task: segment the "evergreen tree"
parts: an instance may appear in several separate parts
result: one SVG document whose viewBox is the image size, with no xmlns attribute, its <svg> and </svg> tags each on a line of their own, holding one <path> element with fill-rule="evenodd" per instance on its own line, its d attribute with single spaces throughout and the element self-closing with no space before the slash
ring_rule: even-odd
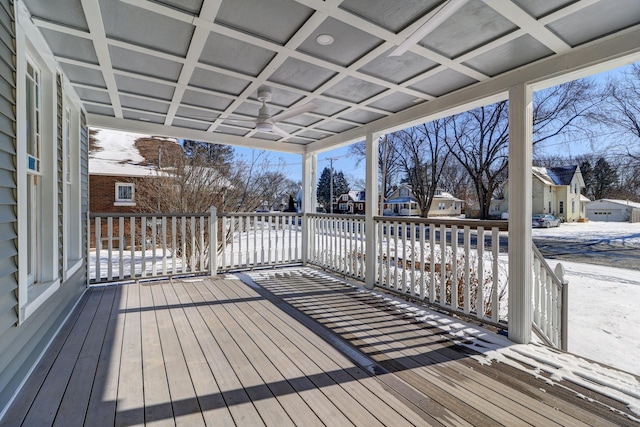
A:
<svg viewBox="0 0 640 427">
<path fill-rule="evenodd" d="M 618 173 L 609 163 L 605 158 L 600 157 L 597 161 L 593 169 L 593 192 L 594 199 L 600 199 L 615 196 L 616 186 L 618 178 Z"/>
<path fill-rule="evenodd" d="M 589 160 L 585 159 L 579 165 L 580 169 L 585 185 L 583 191 L 583 195 L 593 200 L 594 199 L 593 190 L 593 168 Z"/>
<path fill-rule="evenodd" d="M 330 211 L 331 175 L 331 171 L 329 167 L 325 167 L 322 172 L 318 181 L 317 192 L 317 202 L 323 204 L 328 212 Z M 341 194 L 346 192 L 350 189 L 348 183 L 342 171 L 333 171 L 333 194 L 334 200 Z"/>
</svg>

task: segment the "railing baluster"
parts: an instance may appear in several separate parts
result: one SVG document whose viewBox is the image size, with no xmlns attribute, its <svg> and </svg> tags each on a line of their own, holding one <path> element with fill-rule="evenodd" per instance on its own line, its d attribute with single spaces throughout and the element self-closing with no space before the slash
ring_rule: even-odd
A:
<svg viewBox="0 0 640 427">
<path fill-rule="evenodd" d="M 95 233 L 94 231 L 96 242 L 96 257 L 95 274 L 95 278 L 96 282 L 102 282 L 101 263 L 101 253 L 102 249 L 101 238 L 101 218 L 96 216 L 95 221 Z"/>
<path fill-rule="evenodd" d="M 177 230 L 177 217 L 173 215 L 171 223 L 171 246 L 172 260 L 171 273 L 176 274 L 178 270 L 177 267 L 177 242 L 176 238 Z"/>
<path fill-rule="evenodd" d="M 130 264 L 130 268 L 131 272 L 130 276 L 132 280 L 137 277 L 136 268 L 135 253 L 136 241 L 136 231 L 135 222 L 136 224 L 135 216 L 130 217 L 130 257 L 131 255 Z"/>
<path fill-rule="evenodd" d="M 425 235 L 427 231 L 427 227 L 423 224 L 420 224 L 420 285 L 420 299 L 424 301 L 426 293 L 425 268 Z"/>
<path fill-rule="evenodd" d="M 436 299 L 435 290 L 435 278 L 436 274 L 435 267 L 435 240 L 436 228 L 435 224 L 429 224 L 429 231 L 430 253 L 430 280 L 429 299 L 431 303 L 435 303 Z"/>
<path fill-rule="evenodd" d="M 464 294 L 463 299 L 463 309 L 465 314 L 469 314 L 471 307 L 470 284 L 470 257 L 471 253 L 470 248 L 470 227 L 465 225 L 464 230 L 464 270 L 464 281 L 463 290 Z"/>
<path fill-rule="evenodd" d="M 484 283 L 484 227 L 481 226 L 477 228 L 477 243 L 478 263 L 477 265 L 478 271 L 477 275 L 478 279 L 477 289 L 476 310 L 476 316 L 480 319 L 484 317 L 484 291 L 483 287 Z"/>
<path fill-rule="evenodd" d="M 408 286 L 407 281 L 408 258 L 407 253 L 407 243 L 406 236 L 407 238 L 408 227 L 406 222 L 401 222 L 402 244 L 402 265 L 401 263 L 402 271 L 402 292 L 407 293 Z"/>
<path fill-rule="evenodd" d="M 152 233 L 152 276 L 157 276 L 157 217 L 153 216 L 152 219 L 152 226 L 151 224 L 152 229 L 151 233 Z"/>
<path fill-rule="evenodd" d="M 447 232 L 446 225 L 442 224 L 440 226 L 440 237 L 439 241 L 440 245 L 440 280 L 438 296 L 437 300 L 439 304 L 444 306 L 447 302 L 446 299 L 447 275 L 446 244 L 446 240 Z"/>
<path fill-rule="evenodd" d="M 141 252 L 142 250 L 141 259 L 141 277 L 147 277 L 146 266 L 146 219 L 143 215 L 141 218 Z"/>
<path fill-rule="evenodd" d="M 167 227 L 166 218 L 164 215 L 161 220 L 162 232 L 162 274 L 165 275 L 167 274 Z"/>
<path fill-rule="evenodd" d="M 205 238 L 204 240 L 205 234 L 205 225 L 204 216 L 200 216 L 199 220 L 200 224 L 199 229 L 199 252 L 200 258 L 198 271 L 202 272 L 206 271 L 205 264 L 206 255 L 204 250 L 205 246 L 204 244 Z"/>
<path fill-rule="evenodd" d="M 491 317 L 492 321 L 497 323 L 499 320 L 499 289 L 498 291 L 499 283 L 499 268 L 498 264 L 499 246 L 500 245 L 499 238 L 499 229 L 496 227 L 492 227 L 492 256 L 493 260 L 492 267 L 492 276 L 493 280 L 492 287 L 492 301 L 491 310 L 492 312 Z"/>
<path fill-rule="evenodd" d="M 119 279 L 122 280 L 124 279 L 124 245 L 125 241 L 124 234 L 124 217 L 120 216 L 118 220 L 118 237 L 119 247 L 118 245 L 119 253 L 118 261 L 119 269 Z"/>
<path fill-rule="evenodd" d="M 182 250 L 181 257 L 181 265 L 182 263 L 181 272 L 184 274 L 187 270 L 187 260 L 186 256 L 187 248 L 187 237 L 186 230 L 187 216 L 181 216 L 181 246 Z M 225 240 L 223 236 L 223 243 Z M 223 229 L 223 235 L 224 233 L 224 227 Z M 224 265 L 226 266 L 226 262 Z"/>
<path fill-rule="evenodd" d="M 413 223 L 410 227 L 411 253 L 411 263 L 410 286 L 410 292 L 412 296 L 416 296 L 416 288 L 415 290 L 416 282 L 416 267 L 415 269 L 416 261 L 416 238 L 415 240 L 418 225 L 413 225 Z"/>
<path fill-rule="evenodd" d="M 107 278 L 108 281 L 112 281 L 113 277 L 113 218 L 108 216 L 107 221 L 107 245 L 108 251 Z"/>
<path fill-rule="evenodd" d="M 391 237 L 390 239 L 391 233 L 391 223 L 386 220 L 385 225 L 386 234 L 385 232 L 386 246 L 386 281 L 385 283 L 386 287 L 391 288 L 391 260 L 390 245 Z"/>
<path fill-rule="evenodd" d="M 394 272 L 394 283 L 393 290 L 399 290 L 398 279 L 398 270 L 400 262 L 399 263 L 398 246 L 398 235 L 400 232 L 399 223 L 395 222 L 394 224 L 395 228 L 394 237 L 394 256 L 395 260 L 394 267 L 395 265 Z"/>
<path fill-rule="evenodd" d="M 452 310 L 458 310 L 459 306 L 458 301 L 458 237 L 458 228 L 455 224 L 451 228 L 451 254 L 452 252 L 451 261 L 451 302 L 450 302 Z"/>
<path fill-rule="evenodd" d="M 191 239 L 190 263 L 190 271 L 193 272 L 197 271 L 196 268 L 196 220 L 195 216 L 191 216 L 190 221 L 190 231 L 191 231 L 190 235 Z"/>
</svg>

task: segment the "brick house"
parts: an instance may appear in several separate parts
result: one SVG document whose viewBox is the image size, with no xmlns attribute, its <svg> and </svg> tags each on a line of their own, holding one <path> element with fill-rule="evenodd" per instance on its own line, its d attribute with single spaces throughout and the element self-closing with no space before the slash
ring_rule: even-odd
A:
<svg viewBox="0 0 640 427">
<path fill-rule="evenodd" d="M 144 180 L 154 180 L 158 175 L 158 167 L 161 156 L 159 158 L 159 149 L 164 153 L 174 152 L 183 150 L 174 138 L 164 138 L 100 129 L 92 129 L 89 153 L 89 211 L 93 213 L 127 213 L 144 211 L 136 204 L 136 190 Z M 107 224 L 101 224 L 102 235 L 106 237 L 107 229 Z M 114 224 L 114 235 L 117 235 L 117 224 Z M 119 246 L 120 242 L 113 241 L 114 248 Z M 91 236 L 91 242 L 95 242 L 95 236 Z M 109 239 L 103 238 L 105 243 Z"/>
</svg>

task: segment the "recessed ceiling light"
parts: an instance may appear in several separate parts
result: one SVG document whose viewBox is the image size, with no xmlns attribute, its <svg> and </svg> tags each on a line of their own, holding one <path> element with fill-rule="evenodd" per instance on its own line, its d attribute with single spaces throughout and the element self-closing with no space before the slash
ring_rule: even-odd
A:
<svg viewBox="0 0 640 427">
<path fill-rule="evenodd" d="M 151 120 L 145 117 L 139 117 L 139 118 L 140 121 L 144 121 L 148 122 Z"/>
<path fill-rule="evenodd" d="M 334 42 L 334 38 L 331 35 L 327 34 L 322 34 L 317 36 L 316 41 L 318 44 L 323 45 L 330 45 Z"/>
<path fill-rule="evenodd" d="M 419 103 L 425 100 L 423 98 L 419 98 L 419 97 L 414 99 L 413 98 L 412 103 Z"/>
</svg>

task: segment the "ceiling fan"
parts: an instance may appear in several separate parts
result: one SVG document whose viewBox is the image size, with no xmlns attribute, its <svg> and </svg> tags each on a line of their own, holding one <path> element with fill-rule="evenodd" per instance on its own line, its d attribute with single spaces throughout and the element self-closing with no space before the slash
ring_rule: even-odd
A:
<svg viewBox="0 0 640 427">
<path fill-rule="evenodd" d="M 286 137 L 291 137 L 291 135 L 276 125 L 277 123 L 310 111 L 316 108 L 316 105 L 312 103 L 307 103 L 285 111 L 273 116 L 269 113 L 269 108 L 267 104 L 271 99 L 271 89 L 265 85 L 258 87 L 257 95 L 257 99 L 263 103 L 258 111 L 258 115 L 254 120 L 240 119 L 235 119 L 231 117 L 223 118 L 224 121 L 247 122 L 252 122 L 256 131 L 268 133 L 274 133 Z"/>
</svg>

